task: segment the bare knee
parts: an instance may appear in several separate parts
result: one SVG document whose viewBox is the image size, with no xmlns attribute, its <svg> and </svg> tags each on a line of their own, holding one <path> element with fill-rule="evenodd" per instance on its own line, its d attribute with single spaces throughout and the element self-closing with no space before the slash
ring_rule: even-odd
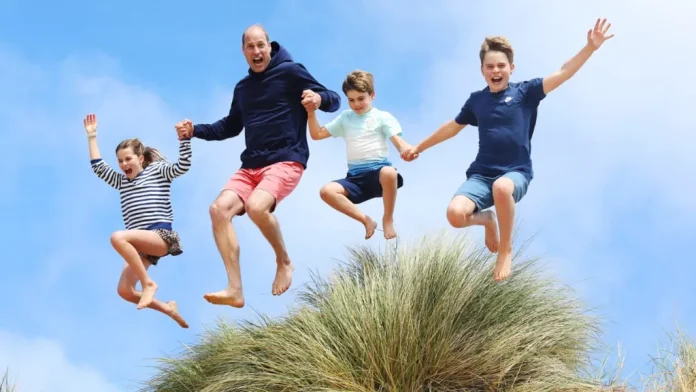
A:
<svg viewBox="0 0 696 392">
<path fill-rule="evenodd" d="M 342 189 L 342 188 L 339 184 L 335 183 L 331 183 L 324 185 L 320 190 L 320 196 L 323 201 L 327 201 L 333 198 L 336 194 L 340 194 Z"/>
<path fill-rule="evenodd" d="M 245 210 L 249 217 L 253 221 L 257 221 L 263 218 L 266 214 L 270 212 L 270 208 L 264 203 L 252 199 L 247 202 L 245 206 Z"/>
<path fill-rule="evenodd" d="M 395 168 L 391 167 L 382 167 L 379 174 L 380 183 L 384 185 L 384 184 L 395 183 L 397 180 L 397 172 Z"/>
<path fill-rule="evenodd" d="M 210 215 L 213 225 L 225 224 L 231 220 L 235 213 L 235 202 L 234 198 L 238 198 L 238 196 L 234 195 L 232 200 L 224 194 L 220 196 L 210 205 L 209 210 Z"/>
<path fill-rule="evenodd" d="M 457 197 L 451 201 L 447 209 L 447 217 L 448 221 L 453 227 L 458 228 L 463 227 L 466 223 L 468 219 L 474 212 L 475 208 L 475 204 L 469 199 L 465 197 L 463 201 L 460 197 Z"/>
<path fill-rule="evenodd" d="M 110 240 L 111 244 L 115 247 L 122 243 L 127 242 L 126 239 L 126 232 L 124 231 L 116 231 L 111 234 Z"/>
<path fill-rule="evenodd" d="M 134 288 L 129 286 L 126 284 L 119 284 L 117 288 L 117 292 L 120 297 L 125 300 L 131 302 L 135 302 L 138 300 Z"/>
<path fill-rule="evenodd" d="M 505 177 L 501 177 L 494 182 L 492 186 L 492 192 L 494 200 L 513 196 L 514 188 L 515 188 L 514 183 L 510 179 Z"/>
</svg>

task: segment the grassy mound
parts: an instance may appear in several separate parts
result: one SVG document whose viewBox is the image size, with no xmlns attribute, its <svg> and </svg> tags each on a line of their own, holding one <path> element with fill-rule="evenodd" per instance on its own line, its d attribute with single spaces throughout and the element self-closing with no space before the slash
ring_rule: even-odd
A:
<svg viewBox="0 0 696 392">
<path fill-rule="evenodd" d="M 516 260 L 513 278 L 501 285 L 492 280 L 492 257 L 485 249 L 475 248 L 465 239 L 429 238 L 412 247 L 381 253 L 365 248 L 352 248 L 350 261 L 341 266 L 329 279 L 316 278 L 300 295 L 301 307 L 283 319 L 271 320 L 266 318 L 233 326 L 221 324 L 179 358 L 165 359 L 144 390 L 173 392 L 184 391 L 210 392 L 245 391 L 531 391 L 594 391 L 600 389 L 597 381 L 585 376 L 590 367 L 590 355 L 598 342 L 598 329 L 595 321 L 568 290 L 540 277 L 534 260 Z"/>
</svg>

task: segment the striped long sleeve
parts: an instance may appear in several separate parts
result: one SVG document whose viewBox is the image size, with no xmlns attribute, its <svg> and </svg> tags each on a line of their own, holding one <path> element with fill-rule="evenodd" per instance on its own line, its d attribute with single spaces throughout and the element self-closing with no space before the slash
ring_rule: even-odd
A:
<svg viewBox="0 0 696 392">
<path fill-rule="evenodd" d="M 176 163 L 165 163 L 158 166 L 158 169 L 160 173 L 166 180 L 171 182 L 174 179 L 188 172 L 191 166 L 191 162 L 192 152 L 190 139 L 185 139 L 180 141 L 179 152 L 179 157 Z"/>
<path fill-rule="evenodd" d="M 102 159 L 96 159 L 91 161 L 91 167 L 94 172 L 100 179 L 104 180 L 107 184 L 116 189 L 120 190 L 124 175 L 118 173 L 114 170 Z"/>
</svg>

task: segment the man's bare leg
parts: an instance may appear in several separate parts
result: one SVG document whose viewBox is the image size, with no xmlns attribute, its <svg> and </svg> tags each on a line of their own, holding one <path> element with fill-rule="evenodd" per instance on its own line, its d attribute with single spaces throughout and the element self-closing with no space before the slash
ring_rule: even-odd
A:
<svg viewBox="0 0 696 392">
<path fill-rule="evenodd" d="M 475 225 L 481 225 L 485 227 L 485 242 L 488 249 L 493 253 L 498 252 L 499 245 L 498 230 L 498 224 L 496 220 L 496 216 L 494 212 L 490 210 L 481 211 L 474 213 L 476 206 L 472 200 L 462 195 L 458 195 L 453 198 L 448 207 L 447 212 L 447 218 L 450 224 L 456 228 L 462 228 Z"/>
<path fill-rule="evenodd" d="M 203 296 L 208 302 L 218 305 L 228 305 L 233 307 L 242 308 L 245 303 L 242 287 L 240 266 L 239 264 L 240 248 L 238 240 L 232 224 L 232 218 L 240 213 L 244 210 L 244 204 L 239 196 L 235 192 L 228 190 L 224 190 L 218 197 L 210 207 L 210 215 L 212 223 L 215 242 L 224 264 L 228 278 L 228 286 L 222 291 L 208 293 Z"/>
<path fill-rule="evenodd" d="M 137 304 L 140 300 L 142 296 L 142 292 L 135 289 L 136 284 L 139 280 L 137 275 L 133 269 L 126 263 L 122 272 L 118 285 L 117 292 L 124 300 Z M 189 327 L 187 323 L 179 313 L 177 305 L 175 301 L 170 301 L 165 304 L 154 297 L 150 303 L 149 302 L 148 308 L 158 311 L 172 318 L 177 324 L 183 328 L 187 328 Z M 150 266 L 149 262 L 141 257 L 142 262 L 147 270 Z"/>
<path fill-rule="evenodd" d="M 320 197 L 331 207 L 353 219 L 363 224 L 366 230 L 365 239 L 369 239 L 374 233 L 377 227 L 377 223 L 364 213 L 353 203 L 347 198 L 347 192 L 343 186 L 336 182 L 330 182 L 321 188 L 320 193 Z"/>
<path fill-rule="evenodd" d="M 272 247 L 276 255 L 277 271 L 272 287 L 272 295 L 282 295 L 291 285 L 294 266 L 287 252 L 278 221 L 270 211 L 275 203 L 275 199 L 273 195 L 261 189 L 257 189 L 252 192 L 246 204 L 246 211 L 250 218 L 257 226 Z"/>
<path fill-rule="evenodd" d="M 382 187 L 384 208 L 383 223 L 383 230 L 385 239 L 389 240 L 395 238 L 397 235 L 393 223 L 393 216 L 397 193 L 398 181 L 398 177 L 396 169 L 392 167 L 384 167 L 380 169 L 379 180 Z"/>
<path fill-rule="evenodd" d="M 515 205 L 513 194 L 515 187 L 511 179 L 505 177 L 501 177 L 494 182 L 492 188 L 493 196 L 496 210 L 498 214 L 498 225 L 500 229 L 500 249 L 497 260 L 494 275 L 495 280 L 500 281 L 507 279 L 511 273 L 512 255 L 512 232 L 514 223 Z"/>
</svg>

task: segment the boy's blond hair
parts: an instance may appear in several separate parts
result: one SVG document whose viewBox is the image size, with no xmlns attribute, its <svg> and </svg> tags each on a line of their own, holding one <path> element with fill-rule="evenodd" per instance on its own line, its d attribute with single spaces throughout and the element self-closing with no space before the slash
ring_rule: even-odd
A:
<svg viewBox="0 0 696 392">
<path fill-rule="evenodd" d="M 481 63 L 483 66 L 483 61 L 486 53 L 490 51 L 497 51 L 501 52 L 505 54 L 510 64 L 513 64 L 513 60 L 514 52 L 510 42 L 506 37 L 502 36 L 487 36 L 481 46 L 479 55 Z"/>
<path fill-rule="evenodd" d="M 373 75 L 369 72 L 357 69 L 351 72 L 347 76 L 343 83 L 342 88 L 345 95 L 348 91 L 353 90 L 362 93 L 374 94 L 374 80 Z"/>
</svg>

